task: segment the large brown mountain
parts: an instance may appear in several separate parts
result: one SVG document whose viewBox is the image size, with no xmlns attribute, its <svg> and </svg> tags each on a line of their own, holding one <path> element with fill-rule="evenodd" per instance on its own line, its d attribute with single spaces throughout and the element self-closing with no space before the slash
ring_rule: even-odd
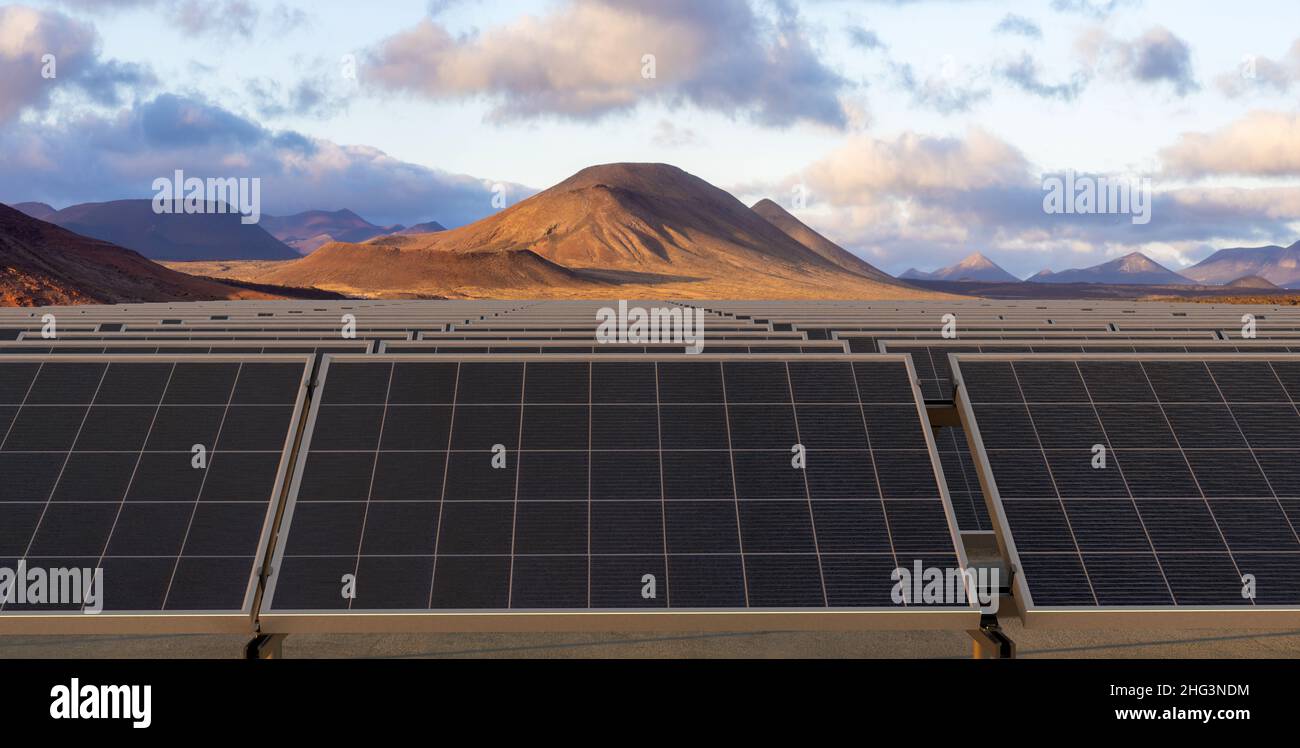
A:
<svg viewBox="0 0 1300 748">
<path fill-rule="evenodd" d="M 522 297 L 647 296 L 690 298 L 919 298 L 939 295 L 870 274 L 872 266 L 846 268 L 847 259 L 811 249 L 726 192 L 678 168 L 662 164 L 611 164 L 587 168 L 549 189 L 474 224 L 434 234 L 380 237 L 363 244 L 329 244 L 303 259 L 261 271 L 247 279 L 280 284 L 313 286 L 362 294 L 429 293 L 472 296 L 489 293 Z"/>
<path fill-rule="evenodd" d="M 155 302 L 159 301 L 280 298 L 272 294 L 237 288 L 170 270 L 148 260 L 139 254 L 104 241 L 81 236 L 58 226 L 35 219 L 6 205 L 0 205 L 0 306 L 29 306 L 92 303 Z"/>
</svg>

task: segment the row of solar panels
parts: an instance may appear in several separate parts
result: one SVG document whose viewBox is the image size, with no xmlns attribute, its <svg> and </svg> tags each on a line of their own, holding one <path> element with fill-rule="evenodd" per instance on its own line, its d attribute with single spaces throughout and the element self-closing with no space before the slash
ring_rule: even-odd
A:
<svg viewBox="0 0 1300 748">
<path fill-rule="evenodd" d="M 1275 625 L 1300 619 L 1300 410 L 1300 357 L 1287 353 L 1071 354 L 956 354 L 949 365 L 965 440 L 947 428 L 934 435 L 910 355 L 597 355 L 329 354 L 313 383 L 312 358 L 304 355 L 0 356 L 1 568 L 104 569 L 102 613 L 89 604 L 3 600 L 0 625 L 11 631 L 306 631 L 938 627 L 976 629 L 981 614 L 963 580 L 947 594 L 912 594 L 899 569 L 925 577 L 968 569 L 949 466 L 964 440 L 968 462 L 959 465 L 972 513 L 978 489 L 1010 571 L 1016 607 L 1029 624 Z"/>
</svg>

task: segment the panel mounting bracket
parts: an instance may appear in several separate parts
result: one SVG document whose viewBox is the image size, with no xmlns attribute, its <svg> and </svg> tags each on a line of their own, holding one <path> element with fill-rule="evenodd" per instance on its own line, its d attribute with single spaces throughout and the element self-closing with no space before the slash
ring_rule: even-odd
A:
<svg viewBox="0 0 1300 748">
<path fill-rule="evenodd" d="M 1016 644 L 1002 629 L 996 615 L 992 614 L 986 614 L 981 617 L 980 628 L 969 631 L 973 643 L 972 658 L 977 659 L 1014 659 L 1016 655 Z"/>
<path fill-rule="evenodd" d="M 246 644 L 244 651 L 244 658 L 249 660 L 266 659 L 283 659 L 283 643 L 288 634 L 258 634 Z"/>
</svg>

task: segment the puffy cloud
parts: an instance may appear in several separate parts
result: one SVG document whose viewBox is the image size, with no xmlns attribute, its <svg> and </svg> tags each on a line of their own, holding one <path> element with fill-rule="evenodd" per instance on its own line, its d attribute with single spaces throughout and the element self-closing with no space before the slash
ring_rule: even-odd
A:
<svg viewBox="0 0 1300 748">
<path fill-rule="evenodd" d="M 1270 177 L 1300 176 L 1300 114 L 1263 111 L 1256 111 L 1212 133 L 1183 133 L 1175 144 L 1161 151 L 1161 159 L 1167 172 L 1175 176 L 1194 178 L 1215 175 L 1240 175 Z"/>
<path fill-rule="evenodd" d="M 0 130 L 0 201 L 40 200 L 59 206 L 80 202 L 152 196 L 151 181 L 179 169 L 198 177 L 259 177 L 262 181 L 263 213 L 283 214 L 312 209 L 351 209 L 378 223 L 409 223 L 433 216 L 446 225 L 459 225 L 491 214 L 494 182 L 446 172 L 399 160 L 373 147 L 344 145 L 290 131 L 277 132 L 209 103 L 172 95 L 163 95 L 110 116 L 86 115 L 53 126 L 22 123 Z M 532 189 L 505 183 L 506 198 L 512 203 L 532 193 Z"/>
<path fill-rule="evenodd" d="M 1030 167 L 1020 151 L 982 130 L 974 130 L 964 137 L 933 137 L 906 132 L 890 140 L 859 135 L 850 139 L 830 157 L 815 163 L 804 172 L 804 178 L 818 195 L 837 204 L 852 205 L 864 196 L 905 196 L 920 193 L 940 193 L 953 190 L 970 190 L 1022 182 Z"/>
<path fill-rule="evenodd" d="M 568 0 L 544 16 L 526 16 L 479 33 L 457 36 L 431 17 L 382 41 L 370 51 L 361 72 L 364 83 L 444 101 L 485 97 L 494 102 L 494 119 L 516 119 L 548 116 L 587 120 L 630 109 L 649 100 L 750 116 L 763 124 L 788 125 L 801 120 L 843 127 L 847 120 L 837 95 L 848 83 L 819 59 L 792 3 L 778 1 L 773 19 L 759 17 L 745 0 L 719 0 L 702 4 L 693 0 L 668 0 L 651 4 L 629 0 Z M 654 55 L 654 77 L 645 77 L 645 55 Z"/>
<path fill-rule="evenodd" d="M 1286 94 L 1295 86 L 1300 83 L 1300 39 L 1297 39 L 1286 54 L 1276 60 L 1261 56 L 1247 56 L 1236 70 L 1224 73 L 1216 79 L 1216 85 L 1227 96 L 1235 98 L 1254 93 L 1267 93 Z"/>
<path fill-rule="evenodd" d="M 1137 38 L 1129 40 L 1118 39 L 1099 27 L 1088 32 L 1080 38 L 1077 47 L 1081 53 L 1092 65 L 1109 69 L 1114 75 L 1146 84 L 1169 84 L 1179 96 L 1185 96 L 1199 89 L 1193 70 L 1190 47 L 1186 42 L 1164 27 L 1154 26 Z"/>
<path fill-rule="evenodd" d="M 57 91 L 82 95 L 99 104 L 109 105 L 118 104 L 126 91 L 143 88 L 153 82 L 153 76 L 146 67 L 101 58 L 100 39 L 93 26 L 56 12 L 39 10 L 22 6 L 0 6 L 0 103 L 0 123 L 15 118 L 25 109 L 41 110 L 47 108 Z M 47 60 L 51 60 L 53 77 L 46 77 Z"/>
</svg>

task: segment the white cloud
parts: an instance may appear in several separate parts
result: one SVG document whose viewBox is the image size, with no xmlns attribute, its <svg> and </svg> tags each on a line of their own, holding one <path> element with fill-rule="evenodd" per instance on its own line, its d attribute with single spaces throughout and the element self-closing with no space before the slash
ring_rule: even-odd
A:
<svg viewBox="0 0 1300 748">
<path fill-rule="evenodd" d="M 101 58 L 100 39 L 93 26 L 56 12 L 39 10 L 22 6 L 0 6 L 0 103 L 0 122 L 13 119 L 26 109 L 42 110 L 48 107 L 56 94 L 82 95 L 99 104 L 117 104 L 125 91 L 142 88 L 153 81 L 153 75 L 144 67 Z M 47 71 L 47 56 L 52 56 L 52 67 Z M 46 72 L 52 72 L 54 77 L 46 77 Z"/>
<path fill-rule="evenodd" d="M 818 58 L 792 4 L 779 1 L 774 19 L 759 17 L 745 0 L 670 0 L 650 4 L 626 0 L 567 0 L 543 16 L 522 16 L 509 23 L 459 37 L 432 18 L 381 41 L 370 53 L 362 71 L 364 82 L 437 100 L 458 100 L 484 96 L 494 103 L 493 119 L 514 119 L 552 116 L 593 120 L 651 100 L 737 114 L 746 114 L 765 124 L 786 125 L 803 120 L 843 127 L 846 119 L 837 96 L 846 83 Z M 646 54 L 654 56 L 654 77 L 647 77 Z"/>
<path fill-rule="evenodd" d="M 1196 178 L 1214 175 L 1241 175 L 1267 177 L 1300 176 L 1300 114 L 1264 111 L 1255 111 L 1213 133 L 1183 133 L 1175 144 L 1161 151 L 1161 157 L 1166 171 L 1174 176 Z"/>
</svg>

